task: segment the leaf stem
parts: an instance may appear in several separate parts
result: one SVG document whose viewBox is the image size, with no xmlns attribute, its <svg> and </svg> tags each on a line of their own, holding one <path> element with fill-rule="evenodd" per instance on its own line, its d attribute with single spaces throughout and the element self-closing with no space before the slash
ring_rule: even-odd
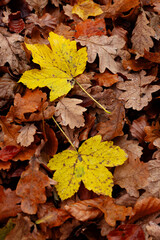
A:
<svg viewBox="0 0 160 240">
<path fill-rule="evenodd" d="M 76 152 L 77 150 L 69 138 L 65 133 L 58 123 L 52 115 L 52 118 L 55 123 L 60 130 L 66 138 L 71 145 L 74 149 Z"/>
<path fill-rule="evenodd" d="M 110 112 L 105 109 L 98 101 L 95 101 L 97 100 L 93 98 L 81 85 L 76 79 L 74 79 L 77 84 L 89 97 L 101 108 L 107 113 L 109 114 Z"/>
</svg>

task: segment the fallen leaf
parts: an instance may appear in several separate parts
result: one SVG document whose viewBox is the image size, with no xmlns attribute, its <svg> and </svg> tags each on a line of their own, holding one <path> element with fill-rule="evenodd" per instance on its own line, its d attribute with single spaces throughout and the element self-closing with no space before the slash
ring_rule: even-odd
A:
<svg viewBox="0 0 160 240">
<path fill-rule="evenodd" d="M 7 223 L 3 228 L 0 228 L 0 238 L 1 240 L 5 240 L 6 237 L 9 232 L 14 228 L 15 224 L 13 223 L 11 218 L 10 218 Z"/>
<path fill-rule="evenodd" d="M 68 26 L 63 24 L 64 23 L 59 23 L 61 24 L 57 25 L 54 31 L 56 34 L 64 36 L 66 39 L 73 40 L 75 32 L 75 31 L 72 30 L 71 27 Z"/>
<path fill-rule="evenodd" d="M 135 59 L 131 59 L 127 60 L 124 59 L 122 62 L 123 67 L 127 70 L 132 71 L 130 70 L 137 71 L 143 70 L 145 69 L 149 69 L 153 67 L 153 63 L 150 62 L 143 58 L 140 58 L 136 60 Z"/>
<path fill-rule="evenodd" d="M 25 24 L 21 16 L 21 12 L 20 11 L 16 11 L 18 12 L 12 13 L 9 15 L 9 21 L 8 25 L 10 32 L 21 33 L 25 28 Z"/>
<path fill-rule="evenodd" d="M 40 171 L 39 170 L 39 164 L 35 161 L 37 160 L 33 158 L 31 161 L 31 162 L 28 169 L 22 173 L 21 177 L 18 183 L 16 190 L 16 194 L 22 198 L 21 208 L 23 212 L 30 214 L 35 214 L 37 211 L 37 205 L 41 203 L 45 203 L 46 201 L 45 187 L 50 186 L 50 180 L 47 175 L 46 175 Z"/>
<path fill-rule="evenodd" d="M 48 1 L 49 0 L 26 0 L 26 1 L 29 5 L 31 7 L 35 9 L 36 11 L 37 14 L 41 9 L 41 12 L 43 8 L 47 5 Z"/>
<path fill-rule="evenodd" d="M 155 35 L 155 31 L 149 26 L 148 25 L 149 21 L 147 19 L 146 15 L 144 11 L 142 11 L 139 15 L 136 22 L 136 25 L 132 33 L 131 41 L 132 43 L 132 48 L 136 51 L 137 57 L 136 55 L 136 59 L 144 55 L 144 49 L 147 51 L 149 51 L 149 48 L 152 48 L 154 44 L 153 45 L 153 41 L 151 37 L 154 37 Z"/>
<path fill-rule="evenodd" d="M 17 215 L 17 213 L 21 212 L 21 208 L 19 204 L 20 204 L 21 200 L 20 197 L 17 196 L 15 191 L 13 191 L 10 189 L 9 188 L 5 190 L 1 185 L 0 188 L 0 197 L 1 195 L 0 202 L 0 212 L 1 210 L 0 218 L 0 222 L 4 221 L 5 220 L 10 217 L 13 217 Z"/>
<path fill-rule="evenodd" d="M 148 185 L 146 187 L 147 192 L 152 195 L 152 196 L 157 197 L 159 198 L 160 196 L 160 191 L 159 187 L 160 181 L 160 159 L 158 158 L 159 159 L 149 161 L 148 164 L 149 176 L 148 181 Z"/>
<path fill-rule="evenodd" d="M 77 104 L 79 104 L 83 102 L 83 101 L 79 99 L 73 98 L 63 98 L 63 99 L 59 101 L 56 107 L 56 110 L 55 115 L 58 116 L 60 115 L 62 119 L 61 122 L 62 125 L 65 126 L 69 125 L 70 128 L 73 129 L 76 127 L 78 128 L 84 126 L 84 121 L 83 112 L 87 110 L 87 109 Z"/>
<path fill-rule="evenodd" d="M 77 4 L 74 5 L 72 9 L 72 14 L 76 14 L 81 18 L 84 20 L 85 20 L 90 16 L 96 16 L 102 14 L 103 12 L 99 5 L 95 3 L 91 0 L 78 0 Z"/>
<path fill-rule="evenodd" d="M 160 235 L 160 226 L 157 224 L 151 221 L 146 225 L 146 227 L 147 233 L 151 236 L 156 240 L 158 240 L 158 239 Z"/>
<path fill-rule="evenodd" d="M 73 77 L 75 77 L 80 74 L 84 71 L 86 66 L 87 56 L 86 48 L 81 48 L 77 52 L 76 41 L 71 41 L 50 31 L 48 40 L 49 40 L 51 46 L 51 50 L 46 44 L 26 44 L 26 47 L 32 52 L 33 58 L 33 62 L 38 64 L 41 66 L 41 70 L 35 69 L 28 71 L 24 73 L 19 81 L 26 85 L 29 88 L 34 89 L 37 87 L 47 87 L 51 90 L 50 93 L 50 100 L 53 101 L 59 97 L 63 96 L 69 92 L 74 85 Z"/>
<path fill-rule="evenodd" d="M 132 209 L 131 207 L 126 208 L 125 206 L 120 206 L 115 204 L 113 198 L 101 196 L 102 197 L 86 200 L 77 202 L 69 205 L 65 205 L 65 209 L 74 217 L 78 220 L 83 221 L 94 219 L 101 216 L 102 212 L 103 214 L 104 212 L 105 220 L 110 226 L 115 226 L 117 220 L 118 221 L 124 221 L 127 215 L 128 217 L 131 213 Z"/>
<path fill-rule="evenodd" d="M 94 78 L 98 84 L 98 85 L 108 87 L 112 86 L 113 84 L 118 82 L 119 80 L 118 76 L 117 74 L 113 74 L 106 70 L 104 73 L 95 73 Z"/>
<path fill-rule="evenodd" d="M 159 148 L 160 148 L 160 126 L 159 121 L 155 122 L 154 123 L 153 121 L 152 126 L 145 126 L 144 130 L 146 134 L 145 138 L 143 139 L 147 142 L 149 142 L 149 146 L 148 144 L 149 149 L 154 149 L 155 147 L 155 146 Z"/>
<path fill-rule="evenodd" d="M 59 229 L 61 235 L 60 236 L 60 240 L 66 240 L 70 235 L 73 230 L 80 225 L 80 222 L 78 220 L 74 219 L 70 220 L 72 221 L 68 221 L 66 222 L 62 225 L 61 226 Z"/>
<path fill-rule="evenodd" d="M 137 119 L 133 121 L 130 127 L 130 131 L 133 137 L 137 138 L 140 143 L 144 142 L 144 138 L 146 134 L 145 132 L 145 128 L 148 124 L 146 115 L 143 115 Z"/>
<path fill-rule="evenodd" d="M 149 173 L 148 172 L 148 167 L 147 163 L 145 163 L 141 162 L 138 158 L 136 159 L 129 159 L 125 164 L 124 162 L 123 166 L 116 167 L 114 173 L 114 183 L 119 185 L 121 188 L 125 188 L 127 192 L 128 192 L 130 196 L 139 197 L 139 189 L 143 189 L 147 186 Z"/>
<path fill-rule="evenodd" d="M 131 216 L 130 215 L 129 223 L 132 223 L 139 219 L 152 214 L 159 211 L 160 209 L 160 199 L 152 197 L 147 197 L 149 198 L 145 198 L 137 201 L 133 209 Z"/>
<path fill-rule="evenodd" d="M 0 33 L 0 38 L 1 46 L 0 53 L 1 57 L 0 62 L 0 66 L 3 66 L 8 62 L 12 71 L 19 74 L 23 72 L 24 71 L 29 69 L 29 67 L 26 60 L 25 53 L 21 47 L 21 45 L 24 40 L 24 38 L 20 35 L 15 33 L 15 34 L 7 32 L 3 33 Z M 20 59 L 22 60 L 19 60 Z"/>
<path fill-rule="evenodd" d="M 136 225 L 132 224 L 125 224 L 127 225 L 122 225 L 118 226 L 115 230 L 111 231 L 107 236 L 107 239 L 110 240 L 127 240 L 131 239 L 140 240 L 145 240 L 145 235 L 143 230 L 141 226 Z"/>
<path fill-rule="evenodd" d="M 102 35 L 106 35 L 106 28 L 104 19 L 98 19 L 98 18 L 94 20 L 92 19 L 88 19 L 77 24 L 75 28 L 75 32 L 76 31 L 74 36 L 76 37 L 74 38 L 77 38 L 81 36 L 85 36 L 90 37 L 96 35 L 100 36 Z"/>
<path fill-rule="evenodd" d="M 36 224 L 42 224 L 44 228 L 44 226 L 48 226 L 50 228 L 56 227 L 61 225 L 69 218 L 71 218 L 70 214 L 65 210 L 60 208 L 60 209 L 55 208 L 53 204 L 54 203 L 47 203 L 45 204 L 41 204 L 38 209 L 38 220 L 36 220 Z"/>
<path fill-rule="evenodd" d="M 19 130 L 20 133 L 17 137 L 17 143 L 21 145 L 21 146 L 28 147 L 33 141 L 34 143 L 34 136 L 36 132 L 37 129 L 34 124 L 27 124 Z"/>
<path fill-rule="evenodd" d="M 111 18 L 114 19 L 119 16 L 122 16 L 122 13 L 127 12 L 133 8 L 138 7 L 140 3 L 139 0 L 132 1 L 128 0 L 116 0 L 112 5 L 111 3 L 107 5 L 102 8 L 105 14 L 106 19 L 107 18 Z"/>
<path fill-rule="evenodd" d="M 57 19 L 55 17 L 48 13 L 45 13 L 42 17 L 38 17 L 37 14 L 31 13 L 33 14 L 31 14 L 27 17 L 25 22 L 29 25 L 25 27 L 27 28 L 25 29 L 29 28 L 30 32 L 35 26 L 35 25 L 39 26 L 41 28 L 45 28 L 47 27 L 53 29 L 55 28 L 57 21 Z"/>
<path fill-rule="evenodd" d="M 107 67 L 112 73 L 116 73 L 119 72 L 119 67 L 117 63 L 114 59 L 118 54 L 117 55 L 117 51 L 123 48 L 125 44 L 125 40 L 116 35 L 108 37 L 109 36 L 105 36 L 101 35 L 103 36 L 92 36 L 89 38 L 85 36 L 80 36 L 76 41 L 80 42 L 80 43 L 83 47 L 84 45 L 87 46 L 88 60 L 89 63 L 93 63 L 95 60 L 98 53 L 99 59 L 99 70 L 102 74 L 104 72 Z"/>
<path fill-rule="evenodd" d="M 146 74 L 144 70 L 143 69 L 140 73 L 128 74 L 127 78 L 131 80 L 123 82 L 118 82 L 117 84 L 117 88 L 124 91 L 126 91 L 121 94 L 120 93 L 119 99 L 121 99 L 125 100 L 125 107 L 128 108 L 132 108 L 135 110 L 139 111 L 149 104 L 147 103 L 150 102 L 152 99 L 152 93 L 158 91 L 160 88 L 160 86 L 156 85 L 152 85 L 149 83 L 152 83 L 155 79 L 155 77 L 153 76 L 148 76 L 144 75 Z"/>
<path fill-rule="evenodd" d="M 82 130 L 83 131 L 80 131 L 79 139 L 80 141 L 84 141 L 84 140 L 88 139 L 89 133 L 91 129 L 94 125 L 95 123 L 95 119 L 97 119 L 93 116 L 89 114 L 87 114 L 85 118 L 85 125 Z"/>
<path fill-rule="evenodd" d="M 68 198 L 75 194 L 78 191 L 81 180 L 87 189 L 93 191 L 98 194 L 103 194 L 111 196 L 112 188 L 113 184 L 112 179 L 112 175 L 106 167 L 111 167 L 123 164 L 127 158 L 127 156 L 125 152 L 117 146 L 113 146 L 113 142 L 101 142 L 101 136 L 97 134 L 97 136 L 90 138 L 84 142 L 80 147 L 78 151 L 72 150 L 66 150 L 53 156 L 50 160 L 47 166 L 52 170 L 56 170 L 53 177 L 57 183 L 56 188 L 60 197 L 63 200 Z"/>
<path fill-rule="evenodd" d="M 10 145 L 3 147 L 0 151 L 0 160 L 2 161 L 6 161 L 10 160 L 18 154 L 21 150 L 21 148 L 16 146 Z"/>
<path fill-rule="evenodd" d="M 20 122 L 39 121 L 43 119 L 48 119 L 52 117 L 55 111 L 55 109 L 53 105 L 50 106 L 48 102 L 46 101 L 47 99 L 47 95 L 38 89 L 34 90 L 34 91 L 27 89 L 24 95 L 22 97 L 18 92 L 15 96 L 14 102 L 14 106 L 11 106 L 10 111 L 9 113 L 13 116 L 14 120 L 15 121 Z M 32 103 L 32 104 L 29 103 L 33 102 Z"/>
<path fill-rule="evenodd" d="M 14 91 L 13 91 L 15 86 L 17 85 L 15 81 L 13 81 L 11 77 L 10 77 L 8 73 L 5 73 L 0 79 L 0 108 L 1 108 L 11 100 L 14 98 Z"/>
<path fill-rule="evenodd" d="M 152 62 L 156 63 L 160 63 L 160 52 L 149 52 L 145 50 L 144 51 L 144 58 Z"/>
</svg>

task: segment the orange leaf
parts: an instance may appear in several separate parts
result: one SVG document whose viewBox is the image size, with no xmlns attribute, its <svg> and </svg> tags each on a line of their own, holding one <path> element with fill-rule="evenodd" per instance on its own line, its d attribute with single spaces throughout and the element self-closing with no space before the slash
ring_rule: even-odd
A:
<svg viewBox="0 0 160 240">
<path fill-rule="evenodd" d="M 100 86 L 110 87 L 111 86 L 115 83 L 119 81 L 118 76 L 117 74 L 113 74 L 106 70 L 104 73 L 96 73 L 94 76 L 94 80 L 96 80 Z"/>
<path fill-rule="evenodd" d="M 154 149 L 155 147 L 156 146 L 160 148 L 160 125 L 158 120 L 155 124 L 155 122 L 152 123 L 152 126 L 147 126 L 144 128 L 145 134 L 146 132 L 145 141 L 150 142 L 149 146 L 147 146 L 151 149 Z"/>
<path fill-rule="evenodd" d="M 146 60 L 146 59 L 141 58 L 136 60 L 135 59 L 125 60 L 125 58 L 122 62 L 123 66 L 126 70 L 130 70 L 137 71 L 145 69 L 149 69 L 154 66 L 154 64 Z"/>
<path fill-rule="evenodd" d="M 78 38 L 80 36 L 86 36 L 91 37 L 89 36 L 97 35 L 101 36 L 102 35 L 106 35 L 106 30 L 105 23 L 104 19 L 96 19 L 94 20 L 88 19 L 86 20 L 81 22 L 76 25 L 75 29 L 76 33 L 75 34 L 75 38 Z"/>
</svg>

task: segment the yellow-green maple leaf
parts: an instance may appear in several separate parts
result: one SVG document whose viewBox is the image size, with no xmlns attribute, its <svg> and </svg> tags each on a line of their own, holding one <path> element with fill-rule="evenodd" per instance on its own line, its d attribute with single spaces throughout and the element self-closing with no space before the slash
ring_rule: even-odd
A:
<svg viewBox="0 0 160 240">
<path fill-rule="evenodd" d="M 74 85 L 73 78 L 80 74 L 82 74 L 85 69 L 87 60 L 87 53 L 86 48 L 82 48 L 77 51 L 76 41 L 71 41 L 50 31 L 48 40 L 49 40 L 51 48 L 44 44 L 26 44 L 26 46 L 32 53 L 33 58 L 33 62 L 39 64 L 42 70 L 35 69 L 24 72 L 24 73 L 19 81 L 26 85 L 29 89 L 34 89 L 37 87 L 43 87 L 47 86 L 51 90 L 50 95 L 50 100 L 52 101 L 59 97 L 60 97 L 68 93 Z"/>
<path fill-rule="evenodd" d="M 68 198 L 78 191 L 81 181 L 83 181 L 84 185 L 88 190 L 92 190 L 96 193 L 111 196 L 113 184 L 113 177 L 110 171 L 105 167 L 112 167 L 120 165 L 124 163 L 127 158 L 127 154 L 118 146 L 114 146 L 112 141 L 101 142 L 101 136 L 97 134 L 97 136 L 90 138 L 83 143 L 80 147 L 78 151 L 72 150 L 66 150 L 62 152 L 57 154 L 49 161 L 48 166 L 51 170 L 57 170 L 54 174 L 54 179 L 57 183 L 56 188 L 60 197 L 63 200 Z"/>
</svg>

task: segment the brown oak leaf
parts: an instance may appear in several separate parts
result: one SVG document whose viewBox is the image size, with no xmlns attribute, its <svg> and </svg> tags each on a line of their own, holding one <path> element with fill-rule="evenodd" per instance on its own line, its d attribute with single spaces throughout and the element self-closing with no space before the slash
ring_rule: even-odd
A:
<svg viewBox="0 0 160 240">
<path fill-rule="evenodd" d="M 92 36 L 89 38 L 85 36 L 81 36 L 77 39 L 76 40 L 78 43 L 79 41 L 82 46 L 87 46 L 88 60 L 89 63 L 93 63 L 95 60 L 98 53 L 99 59 L 99 70 L 102 74 L 104 72 L 107 67 L 112 73 L 116 73 L 120 71 L 119 66 L 115 60 L 114 61 L 115 57 L 118 55 L 118 50 L 122 49 L 123 48 L 125 44 L 125 40 L 117 35 L 111 36 L 110 37 L 101 35 L 103 36 Z"/>
<path fill-rule="evenodd" d="M 112 86 L 113 84 L 118 82 L 119 80 L 118 75 L 116 74 L 112 74 L 108 71 L 107 70 L 103 73 L 97 73 L 95 74 L 93 79 L 97 81 L 96 82 L 99 84 L 97 85 L 108 87 Z"/>
<path fill-rule="evenodd" d="M 114 199 L 109 197 L 102 196 L 97 198 L 81 201 L 77 202 L 70 205 L 65 205 L 65 209 L 73 216 L 78 220 L 83 221 L 85 221 L 93 219 L 98 217 L 101 216 L 102 212 L 103 214 L 104 212 L 105 220 L 110 226 L 115 226 L 117 220 L 118 221 L 124 221 L 127 215 L 128 217 L 131 213 L 132 209 L 131 207 L 126 208 L 125 206 L 121 206 L 117 205 L 114 203 Z"/>
<path fill-rule="evenodd" d="M 153 41 L 151 37 L 154 37 L 155 35 L 155 31 L 149 26 L 148 25 L 149 21 L 148 21 L 145 13 L 143 10 L 143 12 L 139 14 L 138 19 L 137 17 L 136 25 L 132 33 L 131 41 L 132 43 L 132 47 L 136 52 L 137 56 L 135 57 L 138 58 L 144 55 L 144 50 L 145 48 L 148 52 L 150 47 L 151 48 L 152 48 L 154 44 L 153 45 Z"/>
<path fill-rule="evenodd" d="M 139 193 L 138 190 L 141 189 L 142 189 L 147 185 L 148 181 L 148 175 L 149 177 L 148 171 L 148 167 L 147 163 L 144 163 L 139 160 L 139 158 L 135 159 L 130 159 L 121 166 L 117 167 L 116 168 L 114 172 L 114 180 L 115 184 L 118 184 L 121 188 L 125 188 L 128 193 L 132 196 L 137 197 L 139 197 Z"/>
<path fill-rule="evenodd" d="M 29 5 L 30 7 L 35 9 L 35 10 L 37 14 L 40 10 L 41 12 L 43 8 L 47 5 L 48 1 L 49 0 L 26 0 L 26 1 Z"/>
<path fill-rule="evenodd" d="M 63 98 L 63 99 L 59 101 L 56 107 L 56 110 L 55 115 L 58 116 L 60 115 L 62 120 L 61 119 L 61 124 L 64 126 L 70 125 L 68 126 L 72 129 L 74 129 L 76 127 L 78 128 L 84 126 L 84 121 L 83 112 L 87 110 L 87 109 L 78 105 L 78 104 L 82 103 L 82 100 L 74 98 Z"/>
<path fill-rule="evenodd" d="M 160 88 L 160 86 L 156 85 L 149 84 L 155 80 L 155 77 L 153 76 L 146 76 L 145 73 L 146 75 L 145 71 L 142 70 L 140 73 L 128 74 L 127 78 L 131 80 L 129 80 L 124 82 L 118 82 L 117 84 L 117 88 L 126 91 L 121 94 L 120 93 L 119 99 L 125 100 L 125 107 L 128 108 L 132 108 L 138 111 L 142 109 L 144 109 L 142 108 L 148 105 L 148 104 L 152 99 L 152 93 L 158 91 Z"/>
<path fill-rule="evenodd" d="M 16 194 L 16 191 L 13 191 L 10 189 L 9 188 L 5 190 L 1 185 L 0 187 L 0 217 L 0 221 L 3 221 L 10 217 L 13 217 L 17 215 L 17 213 L 21 212 L 21 208 L 19 204 L 20 204 L 21 200 Z"/>
<path fill-rule="evenodd" d="M 43 203 L 47 202 L 46 201 L 45 187 L 50 186 L 50 183 L 55 184 L 55 181 L 51 181 L 48 176 L 43 173 L 39 170 L 39 164 L 37 163 L 35 158 L 32 158 L 28 169 L 22 173 L 21 177 L 18 183 L 16 190 L 16 194 L 22 198 L 21 208 L 23 212 L 30 214 L 34 214 L 37 212 L 37 208 L 38 204 Z"/>
</svg>

